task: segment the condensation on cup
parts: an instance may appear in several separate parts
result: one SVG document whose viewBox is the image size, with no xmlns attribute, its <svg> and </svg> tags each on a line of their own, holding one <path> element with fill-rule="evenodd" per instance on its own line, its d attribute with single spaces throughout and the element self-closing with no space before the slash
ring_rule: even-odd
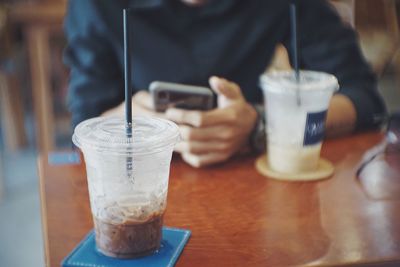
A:
<svg viewBox="0 0 400 267">
<path fill-rule="evenodd" d="M 132 137 L 127 136 L 124 118 L 111 117 L 109 118 L 93 118 L 80 123 L 74 130 L 73 141 L 82 151 L 85 159 L 91 208 L 94 223 L 97 249 L 102 253 L 108 256 L 120 258 L 132 258 L 150 254 L 159 248 L 162 237 L 163 216 L 166 205 L 171 158 L 174 146 L 180 139 L 177 125 L 167 120 L 149 117 L 133 117 Z"/>
<path fill-rule="evenodd" d="M 334 76 L 323 72 L 307 71 L 300 71 L 300 78 L 297 83 L 294 71 L 276 71 L 261 76 L 260 81 L 264 96 L 265 111 L 267 127 L 266 135 L 267 137 L 267 155 L 269 167 L 276 172 L 291 174 L 309 172 L 316 169 L 320 155 L 321 146 L 324 135 L 327 110 L 333 93 L 338 90 L 338 81 Z"/>
</svg>

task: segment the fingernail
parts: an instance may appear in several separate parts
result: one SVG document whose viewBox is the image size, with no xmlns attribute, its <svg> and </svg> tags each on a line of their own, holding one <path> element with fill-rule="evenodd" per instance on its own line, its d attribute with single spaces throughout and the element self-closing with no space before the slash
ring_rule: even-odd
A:
<svg viewBox="0 0 400 267">
<path fill-rule="evenodd" d="M 216 76 L 211 76 L 209 79 L 209 83 L 215 83 L 215 81 L 219 78 Z"/>
<path fill-rule="evenodd" d="M 209 81 L 209 83 L 210 83 L 212 87 L 216 88 L 218 83 L 219 81 L 221 79 L 216 76 L 212 76 Z"/>
</svg>

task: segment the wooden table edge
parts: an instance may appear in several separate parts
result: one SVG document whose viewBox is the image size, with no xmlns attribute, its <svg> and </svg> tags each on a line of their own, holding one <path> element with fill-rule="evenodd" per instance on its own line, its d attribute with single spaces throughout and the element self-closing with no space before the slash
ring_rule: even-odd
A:
<svg viewBox="0 0 400 267">
<path fill-rule="evenodd" d="M 43 171 L 44 171 L 43 163 L 44 165 L 44 157 L 43 155 L 39 155 L 37 161 L 38 172 L 39 178 L 39 183 L 40 205 L 41 216 L 42 228 L 42 232 L 44 247 L 45 266 L 50 266 L 50 258 L 49 247 L 48 230 L 47 218 L 46 193 L 45 182 L 43 179 L 44 175 Z"/>
</svg>

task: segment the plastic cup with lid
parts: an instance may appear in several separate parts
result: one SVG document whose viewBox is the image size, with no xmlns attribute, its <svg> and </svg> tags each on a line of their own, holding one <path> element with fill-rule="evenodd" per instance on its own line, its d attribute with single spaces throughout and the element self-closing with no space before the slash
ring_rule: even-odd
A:
<svg viewBox="0 0 400 267">
<path fill-rule="evenodd" d="M 132 124 L 132 137 L 127 136 L 124 119 L 116 117 L 98 117 L 81 122 L 75 129 L 72 139 L 75 145 L 79 147 L 83 153 L 85 159 L 91 208 L 96 230 L 96 243 L 99 250 L 106 255 L 124 258 L 128 258 L 150 253 L 160 247 L 162 218 L 166 205 L 171 158 L 174 146 L 180 139 L 179 132 L 177 125 L 170 121 L 152 117 L 134 117 Z M 127 172 L 127 161 L 131 165 Z"/>
<path fill-rule="evenodd" d="M 338 88 L 338 81 L 334 76 L 326 73 L 313 71 L 300 71 L 300 79 L 297 80 L 294 71 L 278 71 L 262 75 L 260 80 L 264 95 L 265 112 L 267 128 L 266 132 L 267 140 L 267 155 L 269 167 L 274 171 L 282 173 L 294 174 L 314 171 L 317 167 L 318 162 L 320 155 L 321 146 L 324 135 L 326 116 L 331 97 Z"/>
</svg>

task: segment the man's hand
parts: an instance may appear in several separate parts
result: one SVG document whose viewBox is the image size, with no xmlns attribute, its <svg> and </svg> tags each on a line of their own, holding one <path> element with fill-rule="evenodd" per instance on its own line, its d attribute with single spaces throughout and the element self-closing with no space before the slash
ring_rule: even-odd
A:
<svg viewBox="0 0 400 267">
<path fill-rule="evenodd" d="M 245 145 L 257 119 L 257 113 L 251 105 L 244 98 L 238 85 L 234 83 L 218 77 L 211 77 L 209 81 L 211 88 L 217 93 L 218 99 L 218 107 L 210 111 L 195 111 L 171 108 L 166 111 L 166 118 L 178 123 L 183 141 L 175 147 L 175 151 L 181 153 L 182 157 L 186 162 L 195 167 L 199 167 L 224 161 L 234 154 Z"/>
</svg>

